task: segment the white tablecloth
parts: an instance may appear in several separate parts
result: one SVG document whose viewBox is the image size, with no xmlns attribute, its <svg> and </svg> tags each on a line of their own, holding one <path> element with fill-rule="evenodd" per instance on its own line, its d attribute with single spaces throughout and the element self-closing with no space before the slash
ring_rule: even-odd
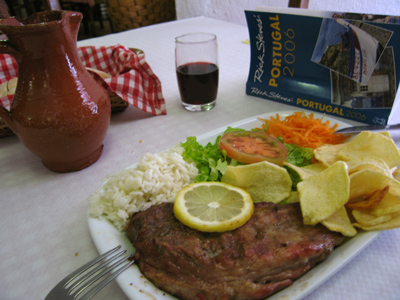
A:
<svg viewBox="0 0 400 300">
<path fill-rule="evenodd" d="M 75 173 L 57 174 L 50 171 L 14 137 L 0 139 L 0 300 L 43 299 L 51 288 L 70 272 L 98 254 L 89 233 L 86 214 L 88 197 L 99 185 L 106 176 L 116 173 L 135 162 L 146 152 L 154 153 L 174 145 L 190 136 L 196 136 L 236 121 L 263 113 L 295 109 L 291 107 L 245 95 L 245 85 L 249 68 L 250 48 L 241 41 L 248 39 L 248 32 L 246 27 L 206 18 L 195 18 L 138 29 L 79 42 L 79 45 L 112 45 L 119 44 L 144 50 L 147 61 L 161 80 L 167 107 L 167 115 L 155 117 L 132 107 L 121 113 L 113 115 L 110 127 L 104 143 L 105 149 L 101 159 L 89 168 Z M 365 299 L 400 299 L 400 229 L 384 232 L 358 256 L 326 282 L 305 298 L 309 300 Z M 184 110 L 180 103 L 174 68 L 174 36 L 194 31 L 205 31 L 217 33 L 220 57 L 220 86 L 216 107 L 209 112 L 193 113 Z M 128 299 L 114 282 L 101 291 L 95 299 Z"/>
</svg>

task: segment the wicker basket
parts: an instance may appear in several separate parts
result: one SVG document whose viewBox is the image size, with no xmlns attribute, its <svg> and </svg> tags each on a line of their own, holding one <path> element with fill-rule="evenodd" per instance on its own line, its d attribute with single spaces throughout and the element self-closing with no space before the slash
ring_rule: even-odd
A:
<svg viewBox="0 0 400 300">
<path fill-rule="evenodd" d="M 108 95 L 110 99 L 111 107 L 111 113 L 113 114 L 115 113 L 124 111 L 129 105 L 129 103 L 125 101 L 114 93 L 108 92 Z"/>
<path fill-rule="evenodd" d="M 114 32 L 118 32 L 145 26 L 169 21 L 176 20 L 175 0 L 107 0 L 105 1 L 109 17 L 112 23 Z"/>
</svg>

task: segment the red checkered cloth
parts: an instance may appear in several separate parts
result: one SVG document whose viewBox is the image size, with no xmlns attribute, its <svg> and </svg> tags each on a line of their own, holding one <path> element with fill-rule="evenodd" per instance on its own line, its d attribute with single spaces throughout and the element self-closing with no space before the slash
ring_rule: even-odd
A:
<svg viewBox="0 0 400 300">
<path fill-rule="evenodd" d="M 114 93 L 127 102 L 141 110 L 157 115 L 166 114 L 166 110 L 165 101 L 163 97 L 161 83 L 146 61 L 144 53 L 137 54 L 124 46 L 117 45 L 108 47 L 105 46 L 101 47 L 88 46 L 78 48 L 78 53 L 85 67 L 88 67 L 99 70 L 111 75 L 112 77 L 105 79 L 95 75 L 95 77 L 107 91 Z M 0 54 L 0 84 L 18 76 L 18 67 L 14 58 L 7 54 Z M 13 95 L 10 95 L 0 98 L 0 104 L 8 109 L 10 107 Z"/>
</svg>

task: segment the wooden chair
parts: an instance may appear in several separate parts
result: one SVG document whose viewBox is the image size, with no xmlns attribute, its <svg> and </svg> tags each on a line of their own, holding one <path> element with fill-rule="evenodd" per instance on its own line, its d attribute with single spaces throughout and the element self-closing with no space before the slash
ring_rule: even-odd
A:
<svg viewBox="0 0 400 300">
<path fill-rule="evenodd" d="M 309 0 L 289 0 L 289 5 L 288 5 L 289 7 L 300 8 L 308 8 L 308 4 Z"/>
<path fill-rule="evenodd" d="M 45 0 L 44 5 L 46 10 L 61 10 L 61 6 L 59 0 Z"/>
<path fill-rule="evenodd" d="M 0 0 L 0 1 L 4 1 L 4 2 L 8 8 L 9 13 L 11 16 L 15 16 L 26 17 L 34 13 L 35 11 L 35 6 L 37 5 L 37 1 L 29 0 L 17 1 L 19 0 Z"/>
<path fill-rule="evenodd" d="M 109 16 L 115 31 L 118 32 L 145 26 L 169 21 L 176 20 L 175 0 L 105 0 Z"/>
<path fill-rule="evenodd" d="M 97 36 L 96 27 L 94 21 L 94 14 L 99 11 L 99 7 L 95 6 L 98 5 L 94 0 L 89 1 L 85 0 L 62 0 L 60 3 L 60 0 L 44 0 L 44 6 L 45 10 L 60 10 L 68 8 L 69 9 L 82 12 L 84 16 L 82 23 L 83 24 L 85 33 L 93 37 Z M 102 22 L 101 15 L 97 15 L 100 20 L 101 27 L 103 26 Z"/>
</svg>

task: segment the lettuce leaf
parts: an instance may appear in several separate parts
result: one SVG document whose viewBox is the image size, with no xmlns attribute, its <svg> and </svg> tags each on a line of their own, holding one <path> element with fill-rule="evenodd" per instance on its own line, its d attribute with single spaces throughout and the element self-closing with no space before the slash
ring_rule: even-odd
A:
<svg viewBox="0 0 400 300">
<path fill-rule="evenodd" d="M 284 144 L 286 148 L 288 151 L 288 156 L 286 160 L 287 162 L 297 166 L 300 167 L 308 165 L 310 165 L 314 156 L 313 151 L 313 149 L 311 148 L 300 147 L 294 144 Z"/>
<path fill-rule="evenodd" d="M 226 169 L 230 165 L 234 165 L 241 164 L 236 161 L 227 157 L 225 151 L 220 151 L 219 146 L 219 141 L 222 136 L 222 134 L 216 138 L 214 143 L 209 142 L 205 147 L 199 144 L 196 137 L 188 137 L 186 141 L 181 143 L 181 145 L 184 149 L 182 156 L 185 161 L 194 162 L 200 174 L 196 177 L 195 182 L 210 181 L 220 181 Z M 231 131 L 244 130 L 244 129 L 228 127 L 224 133 Z"/>
</svg>

